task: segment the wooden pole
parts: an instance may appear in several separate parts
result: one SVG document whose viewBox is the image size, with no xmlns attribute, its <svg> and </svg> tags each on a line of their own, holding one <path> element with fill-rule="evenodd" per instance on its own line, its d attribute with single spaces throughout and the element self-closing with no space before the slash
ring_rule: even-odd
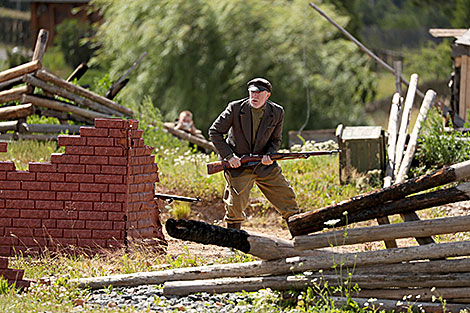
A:
<svg viewBox="0 0 470 313">
<path fill-rule="evenodd" d="M 362 289 L 357 293 L 353 292 L 353 296 L 357 296 L 363 298 L 389 299 L 400 300 L 404 298 L 412 303 L 415 301 L 432 301 L 433 299 L 438 299 L 441 297 L 448 302 L 452 302 L 453 299 L 466 298 L 470 296 L 470 288 L 466 287 L 460 287 L 449 288 L 443 287 L 441 288 L 419 288 L 383 289 Z M 378 301 L 373 301 L 377 304 Z"/>
<path fill-rule="evenodd" d="M 54 100 L 47 99 L 29 95 L 23 95 L 21 99 L 22 103 L 31 103 L 36 106 L 39 106 L 59 111 L 64 112 L 68 112 L 84 117 L 88 119 L 93 119 L 99 117 L 104 117 L 108 118 L 112 116 L 105 114 L 85 109 L 66 103 Z"/>
<path fill-rule="evenodd" d="M 395 79 L 395 92 L 399 94 L 400 97 L 402 94 L 401 78 L 402 76 L 402 68 L 403 66 L 402 61 L 394 61 L 393 63 Z"/>
<path fill-rule="evenodd" d="M 38 87 L 52 94 L 55 94 L 65 98 L 73 101 L 76 103 L 89 108 L 98 112 L 110 115 L 121 116 L 121 113 L 88 99 L 78 96 L 73 93 L 66 90 L 50 84 L 35 77 L 31 75 L 24 75 L 24 81 L 36 87 Z"/>
<path fill-rule="evenodd" d="M 186 132 L 175 128 L 168 123 L 164 123 L 164 128 L 170 133 L 181 139 L 185 140 L 191 143 L 201 147 L 209 151 L 216 151 L 215 147 L 212 142 L 210 142 L 206 140 L 190 134 Z"/>
<path fill-rule="evenodd" d="M 407 148 L 405 155 L 402 161 L 396 178 L 396 182 L 401 182 L 403 181 L 411 166 L 411 162 L 415 155 L 418 138 L 422 125 L 427 118 L 427 114 L 429 110 L 433 104 L 436 94 L 436 92 L 432 90 L 428 90 L 423 101 L 419 114 L 414 126 Z"/>
<path fill-rule="evenodd" d="M 257 261 L 242 263 L 225 264 L 166 270 L 154 272 L 129 274 L 78 279 L 73 281 L 80 287 L 101 288 L 108 286 L 135 286 L 143 284 L 161 284 L 168 281 L 207 279 L 226 277 L 247 277 L 263 275 L 279 275 L 324 269 L 329 269 L 340 264 L 344 267 L 361 266 L 380 264 L 390 264 L 415 260 L 432 259 L 470 255 L 470 241 L 434 244 L 419 246 L 353 253 L 298 257 L 267 261 Z"/>
<path fill-rule="evenodd" d="M 262 277 L 230 278 L 221 278 L 208 280 L 174 281 L 165 282 L 163 288 L 164 295 L 181 296 L 185 296 L 190 294 L 203 292 L 210 293 L 227 293 L 244 291 L 249 292 L 268 288 L 278 290 L 304 289 L 308 286 L 319 285 L 321 286 L 327 282 L 329 286 L 352 286 L 356 284 L 362 289 L 371 289 L 393 287 L 403 288 L 412 287 L 467 287 L 466 290 L 470 293 L 470 273 L 422 275 L 417 276 L 413 274 L 403 273 L 392 275 L 382 275 L 378 274 L 364 275 L 350 275 L 346 273 L 342 275 L 328 275 L 316 273 L 315 274 L 302 276 L 272 276 Z"/>
<path fill-rule="evenodd" d="M 10 89 L 19 84 L 21 84 L 23 83 L 22 76 L 18 76 L 20 77 L 13 78 L 8 80 L 1 83 L 0 84 L 0 91 L 2 91 Z"/>
<path fill-rule="evenodd" d="M 27 104 L 13 106 L 10 106 L 0 107 L 0 120 L 13 119 L 23 118 L 31 115 L 34 114 L 34 109 L 31 103 Z"/>
<path fill-rule="evenodd" d="M 15 131 L 17 130 L 18 121 L 16 119 L 15 121 L 1 122 L 0 123 L 0 132 Z"/>
<path fill-rule="evenodd" d="M 279 238 L 274 237 L 241 230 L 226 228 L 199 221 L 179 219 L 180 220 L 168 219 L 165 226 L 169 235 L 178 239 L 205 244 L 210 244 L 225 247 L 234 248 L 265 260 L 271 260 L 301 255 L 323 255 L 330 253 L 326 251 L 301 251 L 294 248 L 293 242 Z"/>
<path fill-rule="evenodd" d="M 135 114 L 133 111 L 117 103 L 99 95 L 84 88 L 66 81 L 45 70 L 46 69 L 42 69 L 36 72 L 35 76 L 44 81 L 49 82 L 57 86 L 67 90 L 73 93 L 91 100 L 123 114 L 126 116 L 131 117 Z"/>
<path fill-rule="evenodd" d="M 33 87 L 29 86 L 22 86 L 20 87 L 14 88 L 9 90 L 1 91 L 0 94 L 0 104 L 12 101 L 15 101 L 20 99 L 22 94 L 31 92 Z"/>
<path fill-rule="evenodd" d="M 23 128 L 24 132 L 31 133 L 52 133 L 56 134 L 60 133 L 67 132 L 71 134 L 78 134 L 80 131 L 80 125 L 73 125 L 61 124 L 57 125 L 45 124 L 30 124 L 22 123 L 19 127 Z"/>
<path fill-rule="evenodd" d="M 43 116 L 50 117 L 54 117 L 60 120 L 68 120 L 76 122 L 83 123 L 90 125 L 94 125 L 94 120 L 90 118 L 87 118 L 77 115 L 66 112 L 58 111 L 51 109 L 45 109 L 40 107 L 36 107 L 35 110 L 36 114 Z"/>
<path fill-rule="evenodd" d="M 401 199 L 408 195 L 446 184 L 464 179 L 470 177 L 470 161 L 465 161 L 433 172 L 429 174 L 424 175 L 384 188 L 373 191 L 365 194 L 359 195 L 347 200 L 315 210 L 291 216 L 287 220 L 290 232 L 294 236 L 305 235 L 312 232 L 321 230 L 328 226 L 323 223 L 329 220 L 345 218 L 344 213 L 351 214 L 365 209 L 369 209 L 389 201 Z"/>
<path fill-rule="evenodd" d="M 400 117 L 401 105 L 400 94 L 396 92 L 393 96 L 389 118 L 388 127 L 388 138 L 387 149 L 388 159 L 384 181 L 383 187 L 389 187 L 394 177 L 393 173 L 395 166 L 395 154 L 398 132 L 398 128 Z"/>
<path fill-rule="evenodd" d="M 43 57 L 47 46 L 47 44 L 49 33 L 46 29 L 40 29 L 38 35 L 33 53 L 32 61 L 36 61 L 42 62 Z"/>
<path fill-rule="evenodd" d="M 410 119 L 411 111 L 414 101 L 418 80 L 418 74 L 412 74 L 411 76 L 410 83 L 407 94 L 405 100 L 404 106 L 398 138 L 396 147 L 395 158 L 395 163 L 394 176 L 396 176 L 403 157 L 404 149 L 405 151 L 406 140 L 408 135 L 408 131 Z"/>
<path fill-rule="evenodd" d="M 82 62 L 76 68 L 69 76 L 66 80 L 67 82 L 71 82 L 76 79 L 78 81 L 88 69 L 88 67 L 86 63 Z"/>
<path fill-rule="evenodd" d="M 40 62 L 36 60 L 37 61 L 32 61 L 4 71 L 0 72 L 0 82 L 6 82 L 6 81 L 14 79 L 24 75 L 35 71 L 42 66 Z"/>
<path fill-rule="evenodd" d="M 333 246 L 340 246 L 368 242 L 403 238 L 428 236 L 440 234 L 446 234 L 458 232 L 470 231 L 470 216 L 459 216 L 454 217 L 425 220 L 414 221 L 402 223 L 356 228 L 345 230 L 333 231 L 325 233 L 320 233 L 311 235 L 294 237 L 294 245 L 296 249 L 303 250 L 315 249 Z M 468 194 L 470 190 L 470 184 L 467 184 Z"/>
</svg>

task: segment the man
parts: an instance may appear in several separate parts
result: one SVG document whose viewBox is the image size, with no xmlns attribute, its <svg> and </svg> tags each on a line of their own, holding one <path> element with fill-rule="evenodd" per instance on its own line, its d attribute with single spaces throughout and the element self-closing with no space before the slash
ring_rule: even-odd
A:
<svg viewBox="0 0 470 313">
<path fill-rule="evenodd" d="M 209 129 L 209 136 L 216 148 L 221 158 L 229 162 L 231 169 L 224 172 L 226 181 L 226 185 L 223 197 L 226 211 L 225 220 L 228 228 L 240 229 L 241 224 L 244 220 L 244 211 L 249 202 L 249 194 L 255 182 L 261 191 L 281 215 L 285 219 L 294 214 L 299 212 L 294 192 L 289 185 L 277 163 L 272 161 L 269 155 L 278 151 L 281 144 L 284 112 L 283 107 L 267 99 L 271 96 L 272 84 L 264 78 L 254 78 L 247 83 L 249 93 L 249 97 L 229 103 L 225 110 L 216 119 Z M 263 155 L 261 163 L 249 167 L 241 166 L 240 157 L 247 154 Z"/>
<path fill-rule="evenodd" d="M 193 120 L 193 115 L 190 111 L 186 110 L 183 110 L 179 115 L 179 117 L 176 123 L 175 128 L 179 130 L 182 130 L 191 134 L 192 135 L 205 139 L 203 136 L 201 131 L 195 127 Z"/>
</svg>

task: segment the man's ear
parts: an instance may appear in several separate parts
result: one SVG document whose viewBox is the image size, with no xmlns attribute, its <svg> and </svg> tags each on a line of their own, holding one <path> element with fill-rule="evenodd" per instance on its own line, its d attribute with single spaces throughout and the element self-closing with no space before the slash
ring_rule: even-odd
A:
<svg viewBox="0 0 470 313">
<path fill-rule="evenodd" d="M 269 91 L 267 94 L 267 96 L 266 100 L 269 99 L 269 98 L 271 94 Z"/>
</svg>

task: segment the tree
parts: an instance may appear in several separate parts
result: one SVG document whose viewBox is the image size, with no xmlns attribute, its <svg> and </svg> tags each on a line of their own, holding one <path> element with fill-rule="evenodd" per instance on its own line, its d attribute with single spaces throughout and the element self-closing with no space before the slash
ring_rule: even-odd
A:
<svg viewBox="0 0 470 313">
<path fill-rule="evenodd" d="M 307 109 L 306 90 L 310 93 L 312 115 L 306 129 L 334 127 L 339 123 L 352 124 L 364 123 L 363 104 L 373 96 L 373 75 L 369 72 L 370 63 L 353 44 L 339 37 L 335 28 L 322 19 L 303 1 L 278 0 L 274 1 L 216 0 L 125 0 L 94 0 L 93 3 L 105 17 L 96 34 L 101 47 L 93 61 L 110 65 L 112 78 L 123 71 L 146 50 L 148 54 L 139 67 L 137 76 L 132 79 L 123 94 L 124 100 L 141 101 L 147 94 L 167 119 L 174 119 L 183 108 L 193 111 L 197 125 L 205 132 L 215 118 L 225 107 L 228 101 L 248 96 L 245 85 L 248 80 L 257 76 L 267 77 L 273 84 L 272 100 L 283 105 L 286 110 L 285 130 L 297 129 L 303 124 Z M 346 24 L 348 19 L 335 14 L 332 6 L 325 6 L 325 10 L 341 23 Z"/>
</svg>

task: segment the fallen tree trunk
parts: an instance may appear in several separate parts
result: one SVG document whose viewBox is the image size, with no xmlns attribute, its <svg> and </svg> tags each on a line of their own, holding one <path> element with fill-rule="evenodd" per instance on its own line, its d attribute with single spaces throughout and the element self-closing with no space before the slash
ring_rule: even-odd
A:
<svg viewBox="0 0 470 313">
<path fill-rule="evenodd" d="M 321 230 L 328 226 L 324 222 L 335 219 L 345 219 L 343 213 L 347 211 L 350 219 L 353 213 L 379 206 L 389 201 L 401 199 L 408 195 L 446 184 L 464 179 L 470 177 L 470 161 L 465 161 L 451 166 L 440 169 L 429 174 L 424 175 L 396 184 L 364 194 L 356 196 L 350 199 L 312 211 L 294 215 L 287 219 L 290 232 L 294 236 L 305 235 L 312 232 Z"/>
<path fill-rule="evenodd" d="M 336 246 L 348 245 L 367 242 L 413 237 L 419 237 L 459 232 L 470 231 L 470 216 L 459 216 L 454 217 L 415 221 L 393 224 L 386 224 L 382 225 L 334 231 L 303 236 L 294 237 L 294 245 L 296 249 L 305 250 Z M 466 190 L 467 200 L 470 200 L 470 183 L 466 183 Z M 455 196 L 452 193 L 451 197 Z"/>
<path fill-rule="evenodd" d="M 36 106 L 39 106 L 59 111 L 65 112 L 69 112 L 83 117 L 89 119 L 93 119 L 99 117 L 103 117 L 108 118 L 112 116 L 105 114 L 85 109 L 63 102 L 38 97 L 29 95 L 23 95 L 21 99 L 22 103 L 31 103 Z"/>
<path fill-rule="evenodd" d="M 109 115 L 121 116 L 121 113 L 102 105 L 91 100 L 86 98 L 83 98 L 73 93 L 66 90 L 50 84 L 35 77 L 31 75 L 24 75 L 24 81 L 36 87 L 38 87 L 52 94 L 57 95 L 67 99 L 98 112 Z"/>
<path fill-rule="evenodd" d="M 188 268 L 182 268 L 155 272 L 127 274 L 89 278 L 74 280 L 80 287 L 101 288 L 111 285 L 116 286 L 135 286 L 143 284 L 161 284 L 168 281 L 207 279 L 226 277 L 247 277 L 263 275 L 279 275 L 324 269 L 329 269 L 340 264 L 344 267 L 361 266 L 367 266 L 379 264 L 390 264 L 415 260 L 444 258 L 470 255 L 470 241 L 449 243 L 433 244 L 420 246 L 354 253 L 296 257 L 267 261 L 258 261 L 220 265 L 203 266 Z"/>
<path fill-rule="evenodd" d="M 24 93 L 29 93 L 33 90 L 31 86 L 22 86 L 16 88 L 0 92 L 0 104 L 3 103 L 19 100 Z"/>
<path fill-rule="evenodd" d="M 41 67 L 41 63 L 37 60 L 36 61 L 32 61 L 18 66 L 4 71 L 0 73 L 0 82 L 5 82 L 5 81 L 13 79 L 35 71 L 39 68 Z"/>
<path fill-rule="evenodd" d="M 185 296 L 190 294 L 203 292 L 210 293 L 228 293 L 246 291 L 246 292 L 255 291 L 268 288 L 276 290 L 281 290 L 304 289 L 309 286 L 318 286 L 322 287 L 326 283 L 330 286 L 336 286 L 351 287 L 357 284 L 362 289 L 371 289 L 393 287 L 402 287 L 406 288 L 411 287 L 449 287 L 470 287 L 470 273 L 421 275 L 403 273 L 392 275 L 381 275 L 377 274 L 367 275 L 326 275 L 319 273 L 310 275 L 294 276 L 277 276 L 257 277 L 235 278 L 224 278 L 205 280 L 170 281 L 164 283 L 163 290 L 164 295 Z M 466 288 L 470 293 L 470 288 Z"/>
<path fill-rule="evenodd" d="M 166 130 L 173 135 L 174 135 L 179 138 L 185 140 L 189 142 L 205 149 L 209 151 L 214 151 L 216 152 L 215 146 L 211 142 L 193 135 L 184 131 L 180 130 L 177 129 L 172 126 L 169 125 L 169 123 L 165 123 L 163 124 Z"/>
<path fill-rule="evenodd" d="M 166 229 L 169 235 L 175 238 L 204 244 L 208 244 L 237 249 L 265 260 L 271 260 L 302 255 L 324 255 L 330 253 L 325 251 L 301 251 L 294 248 L 292 241 L 250 232 L 228 228 L 218 226 L 199 221 L 179 219 L 180 220 L 171 219 L 166 220 Z"/>
<path fill-rule="evenodd" d="M 52 133 L 56 134 L 60 133 L 67 132 L 70 134 L 79 134 L 81 125 L 72 125 L 62 124 L 58 125 L 42 124 L 31 124 L 21 123 L 19 126 L 21 132 L 21 128 L 23 130 L 22 133 Z"/>
<path fill-rule="evenodd" d="M 42 70 L 37 71 L 35 75 L 39 78 L 71 92 L 80 96 L 84 97 L 118 112 L 126 116 L 131 117 L 135 114 L 133 111 L 107 98 L 103 97 L 80 86 L 78 86 L 60 78 L 49 72 L 44 69 L 40 69 Z"/>
<path fill-rule="evenodd" d="M 33 114 L 34 114 L 34 109 L 32 104 L 28 103 L 28 104 L 1 107 L 0 110 L 0 120 L 24 118 Z"/>
</svg>

